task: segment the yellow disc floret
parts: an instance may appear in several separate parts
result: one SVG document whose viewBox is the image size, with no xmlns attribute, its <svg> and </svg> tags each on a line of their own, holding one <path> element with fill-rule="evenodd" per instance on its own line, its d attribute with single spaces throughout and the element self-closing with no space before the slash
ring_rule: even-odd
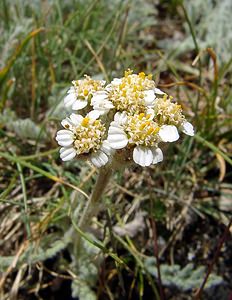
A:
<svg viewBox="0 0 232 300">
<path fill-rule="evenodd" d="M 100 147 L 106 130 L 104 126 L 101 122 L 100 120 L 94 120 L 87 117 L 85 117 L 79 126 L 75 128 L 74 137 L 74 147 L 77 153 L 77 154 L 81 154 L 88 153 L 91 151 L 96 152 Z"/>
<path fill-rule="evenodd" d="M 156 99 L 154 107 L 155 117 L 156 122 L 158 122 L 160 126 L 164 124 L 169 125 L 173 125 L 177 126 L 181 124 L 185 119 L 184 115 L 182 114 L 182 110 L 181 106 L 176 103 L 172 102 L 172 97 L 167 98 L 169 97 L 166 94 L 161 98 Z"/>
<path fill-rule="evenodd" d="M 133 74 L 133 70 L 132 72 L 129 68 L 128 70 L 124 72 L 124 76 L 121 80 L 121 83 L 118 85 L 113 85 L 109 92 L 109 100 L 114 104 L 115 108 L 119 111 L 125 111 L 130 114 L 140 113 L 146 111 L 145 95 L 145 91 L 155 89 L 155 83 L 152 79 L 152 75 L 150 73 L 147 77 L 144 72 L 137 74 Z"/>
<path fill-rule="evenodd" d="M 130 143 L 133 144 L 147 146 L 153 146 L 157 145 L 158 141 L 158 137 L 159 127 L 157 123 L 152 120 L 150 115 L 145 115 L 144 113 L 140 113 L 142 114 L 132 116 L 128 116 L 128 118 L 127 122 L 125 126 L 125 130 L 128 136 L 129 140 Z"/>
<path fill-rule="evenodd" d="M 72 82 L 74 86 L 75 91 L 79 99 L 81 98 L 85 99 L 89 97 L 91 98 L 93 92 L 94 92 L 105 89 L 104 88 L 105 82 L 101 80 L 95 80 L 90 77 L 91 76 L 84 75 L 85 78 L 81 80 L 76 80 Z"/>
</svg>

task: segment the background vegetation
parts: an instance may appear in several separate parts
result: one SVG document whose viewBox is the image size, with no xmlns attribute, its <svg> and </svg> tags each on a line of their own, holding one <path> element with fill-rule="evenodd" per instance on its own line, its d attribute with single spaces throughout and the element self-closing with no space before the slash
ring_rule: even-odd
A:
<svg viewBox="0 0 232 300">
<path fill-rule="evenodd" d="M 0 5 L 0 216 L 0 299 L 81 299 L 192 299 L 193 294 L 206 299 L 229 299 L 232 284 L 230 264 L 232 243 L 229 235 L 232 203 L 231 117 L 232 111 L 232 25 L 229 21 L 232 13 L 232 2 L 228 0 L 165 1 L 133 0 L 129 1 L 85 0 L 47 1 L 32 0 L 1 0 Z M 81 211 L 86 201 L 83 192 L 90 194 L 98 171 L 86 162 L 76 160 L 69 163 L 62 163 L 58 155 L 58 149 L 54 137 L 60 126 L 60 121 L 65 114 L 62 101 L 72 80 L 81 78 L 85 74 L 110 80 L 115 76 L 121 76 L 128 67 L 136 72 L 143 71 L 153 74 L 158 86 L 179 101 L 198 132 L 194 138 L 184 137 L 180 143 L 168 147 L 165 151 L 165 161 L 161 164 L 143 169 L 135 167 L 116 174 L 107 188 L 103 203 L 104 209 L 94 221 L 91 236 L 83 232 L 86 249 L 76 264 L 73 255 L 71 223 L 78 230 L 72 211 L 77 207 Z M 210 273 L 208 285 L 196 293 Z"/>
</svg>

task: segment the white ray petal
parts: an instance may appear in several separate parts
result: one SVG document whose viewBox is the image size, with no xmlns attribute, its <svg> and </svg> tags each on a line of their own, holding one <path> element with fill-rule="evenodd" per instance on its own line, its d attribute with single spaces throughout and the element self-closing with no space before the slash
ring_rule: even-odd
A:
<svg viewBox="0 0 232 300">
<path fill-rule="evenodd" d="M 122 80 L 121 78 L 114 78 L 111 82 L 111 84 L 117 85 L 121 84 Z"/>
<path fill-rule="evenodd" d="M 74 140 L 57 140 L 58 144 L 63 147 L 67 147 L 71 145 L 72 145 L 73 141 Z"/>
<path fill-rule="evenodd" d="M 90 156 L 90 160 L 95 166 L 99 168 L 105 165 L 108 161 L 108 157 L 105 153 L 100 150 Z"/>
<path fill-rule="evenodd" d="M 156 98 L 155 94 L 153 90 L 146 90 L 148 91 L 144 91 L 144 92 L 145 97 L 144 95 L 145 104 L 148 106 L 153 106 L 155 102 L 155 98 Z"/>
<path fill-rule="evenodd" d="M 57 136 L 65 136 L 65 135 L 69 136 L 73 136 L 73 134 L 70 130 L 62 129 L 63 130 L 59 130 L 57 133 Z"/>
<path fill-rule="evenodd" d="M 163 161 L 163 153 L 161 149 L 159 148 L 153 148 L 151 149 L 152 151 L 153 159 L 152 163 L 155 164 L 159 163 L 159 162 Z"/>
<path fill-rule="evenodd" d="M 105 154 L 109 155 L 113 154 L 111 153 L 114 152 L 114 149 L 111 148 L 110 143 L 106 140 L 105 139 L 102 143 L 101 148 L 100 146 L 100 150 L 104 152 Z"/>
<path fill-rule="evenodd" d="M 108 109 L 114 108 L 114 106 L 111 101 L 110 101 L 106 99 L 102 100 L 98 102 L 93 103 L 92 106 L 93 104 L 94 109 L 97 108 L 95 109 L 99 108 Z"/>
<path fill-rule="evenodd" d="M 60 149 L 60 156 L 63 161 L 67 161 L 72 159 L 76 156 L 76 152 L 74 148 L 72 147 L 66 148 L 64 147 Z"/>
<path fill-rule="evenodd" d="M 73 137 L 69 135 L 58 135 L 57 134 L 56 139 L 59 145 L 65 147 L 70 146 L 73 142 Z"/>
<path fill-rule="evenodd" d="M 147 147 L 141 146 L 136 146 L 133 151 L 133 159 L 135 163 L 139 164 L 139 165 L 144 167 L 146 166 L 150 166 L 152 163 L 153 159 L 153 155 L 151 149 Z"/>
<path fill-rule="evenodd" d="M 91 104 L 93 107 L 93 109 L 99 112 L 99 115 L 104 115 L 108 113 L 110 109 L 114 108 L 114 106 L 111 101 L 110 101 L 106 99 L 101 99 L 98 101 L 91 102 Z"/>
<path fill-rule="evenodd" d="M 125 135 L 125 133 L 123 129 L 122 130 L 121 126 L 113 125 L 112 124 L 109 128 L 108 132 L 111 134 L 121 134 Z"/>
<path fill-rule="evenodd" d="M 120 78 L 114 78 L 111 82 L 111 83 L 106 86 L 105 89 L 105 90 L 109 91 L 115 86 L 117 86 L 121 84 L 122 83 L 122 79 Z"/>
<path fill-rule="evenodd" d="M 91 119 L 94 120 L 98 119 L 100 115 L 99 111 L 93 110 L 91 111 L 86 115 Z"/>
<path fill-rule="evenodd" d="M 172 125 L 162 125 L 159 131 L 159 135 L 162 141 L 165 142 L 173 142 L 178 140 L 179 139 L 179 135 L 176 126 Z"/>
<path fill-rule="evenodd" d="M 189 122 L 185 121 L 186 122 L 182 123 L 181 130 L 186 134 L 190 136 L 194 136 L 194 129 L 193 125 Z"/>
<path fill-rule="evenodd" d="M 73 141 L 73 133 L 71 131 L 67 130 L 59 130 L 56 135 L 56 139 L 58 142 L 58 143 L 62 141 L 66 141 L 69 142 L 70 140 L 70 145 Z"/>
<path fill-rule="evenodd" d="M 166 93 L 161 90 L 157 88 L 154 89 L 155 94 L 157 94 L 162 95 Z"/>
<path fill-rule="evenodd" d="M 118 123 L 120 125 L 124 125 L 127 121 L 127 115 L 125 111 L 121 112 L 117 112 L 114 116 L 114 122 Z"/>
<path fill-rule="evenodd" d="M 98 107 L 94 106 L 93 109 L 94 107 L 94 111 L 97 111 L 100 117 L 101 116 L 106 115 L 109 111 L 111 108 L 102 107 Z"/>
<path fill-rule="evenodd" d="M 64 99 L 64 104 L 66 107 L 70 107 L 71 106 L 75 103 L 76 99 L 76 97 L 75 92 L 70 92 Z"/>
<path fill-rule="evenodd" d="M 121 135 L 115 135 L 113 136 L 108 136 L 108 139 L 107 139 L 110 144 L 110 146 L 114 149 L 120 149 L 124 148 L 128 144 L 128 140 L 125 136 Z"/>
<path fill-rule="evenodd" d="M 67 94 L 74 93 L 75 93 L 75 89 L 72 85 L 72 87 L 70 87 L 67 93 Z"/>
<path fill-rule="evenodd" d="M 72 105 L 72 109 L 74 110 L 78 110 L 82 109 L 87 106 L 88 102 L 87 100 L 79 100 L 77 99 Z"/>
<path fill-rule="evenodd" d="M 65 128 L 73 128 L 73 124 L 69 118 L 65 118 L 65 119 L 61 121 L 61 125 Z"/>
<path fill-rule="evenodd" d="M 108 134 L 108 135 L 107 139 L 110 145 L 113 149 L 121 149 L 125 147 L 128 143 L 128 139 L 126 134 L 121 127 L 116 124 L 114 125 L 109 127 Z M 110 124 L 114 123 L 116 122 L 113 122 Z"/>
<path fill-rule="evenodd" d="M 73 112 L 70 116 L 70 119 L 74 126 L 76 126 L 80 125 L 81 121 L 82 123 L 83 117 L 82 116 L 74 113 Z"/>
<path fill-rule="evenodd" d="M 109 99 L 108 98 L 108 93 L 104 91 L 100 91 L 95 93 L 94 93 L 92 98 L 91 101 L 91 105 L 93 105 L 97 103 L 102 101 L 103 100 Z"/>
<path fill-rule="evenodd" d="M 61 123 L 63 127 L 67 129 L 67 128 L 71 130 L 74 130 L 76 126 L 80 125 L 80 124 L 83 119 L 84 118 L 80 115 L 78 115 L 74 113 L 73 112 L 70 116 L 70 117 L 65 118 Z"/>
</svg>

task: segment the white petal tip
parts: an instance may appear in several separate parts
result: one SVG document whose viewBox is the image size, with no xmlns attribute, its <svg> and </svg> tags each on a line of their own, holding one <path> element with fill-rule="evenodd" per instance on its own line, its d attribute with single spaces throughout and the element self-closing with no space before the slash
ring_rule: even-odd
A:
<svg viewBox="0 0 232 300">
<path fill-rule="evenodd" d="M 70 147 L 71 148 L 64 148 L 66 147 L 60 149 L 60 156 L 63 161 L 67 161 L 71 160 L 76 156 L 76 152 L 74 148 Z"/>
<path fill-rule="evenodd" d="M 187 122 L 187 121 L 183 123 L 182 126 L 182 130 L 185 134 L 190 136 L 194 136 L 194 129 L 193 125 L 189 122 Z"/>
<path fill-rule="evenodd" d="M 151 165 L 153 160 L 153 155 L 151 149 L 146 147 L 140 146 L 136 146 L 133 151 L 133 158 L 134 162 L 138 164 L 143 167 Z"/>
<path fill-rule="evenodd" d="M 73 105 L 76 100 L 76 97 L 74 92 L 70 91 L 66 97 L 64 99 L 64 103 L 65 107 L 69 107 Z"/>
<path fill-rule="evenodd" d="M 178 140 L 179 138 L 179 134 L 177 130 L 176 126 L 172 125 L 164 125 L 160 127 L 159 135 L 160 137 L 163 142 L 174 142 Z"/>
<path fill-rule="evenodd" d="M 157 88 L 154 89 L 155 94 L 163 95 L 166 93 L 161 90 Z"/>
<path fill-rule="evenodd" d="M 103 152 L 99 150 L 99 151 L 94 154 L 91 155 L 90 160 L 95 167 L 99 168 L 107 164 L 108 160 L 108 156 Z"/>
<path fill-rule="evenodd" d="M 152 150 L 153 158 L 153 159 L 152 163 L 155 164 L 156 164 L 163 161 L 163 154 L 161 149 L 160 148 L 156 148 Z"/>
<path fill-rule="evenodd" d="M 88 103 L 87 100 L 76 100 L 72 105 L 72 109 L 74 110 L 78 110 L 82 109 L 87 106 Z"/>
</svg>

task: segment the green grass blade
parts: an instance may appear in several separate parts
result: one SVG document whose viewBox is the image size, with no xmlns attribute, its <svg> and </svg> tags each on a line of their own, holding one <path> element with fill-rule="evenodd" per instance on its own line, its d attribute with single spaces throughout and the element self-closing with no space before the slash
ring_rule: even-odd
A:
<svg viewBox="0 0 232 300">
<path fill-rule="evenodd" d="M 20 157 L 16 157 L 6 153 L 0 152 L 0 157 L 2 157 L 17 164 L 18 163 L 21 165 L 33 170 L 50 179 L 56 182 L 58 182 L 69 187 L 70 187 L 79 192 L 83 195 L 88 199 L 89 197 L 84 191 L 73 185 L 68 182 L 64 181 L 63 179 L 53 175 L 50 173 L 30 163 L 25 161 L 21 158 Z"/>
<path fill-rule="evenodd" d="M 23 50 L 30 40 L 42 31 L 44 31 L 44 28 L 38 28 L 29 33 L 26 37 L 16 48 L 13 54 L 9 60 L 6 66 L 1 69 L 0 70 L 0 87 L 2 86 L 6 79 L 8 74 L 12 67 L 16 59 L 19 57 Z"/>
<path fill-rule="evenodd" d="M 223 152 L 216 146 L 210 142 L 206 140 L 202 137 L 199 135 L 197 133 L 194 137 L 196 140 L 204 145 L 205 145 L 209 148 L 215 153 L 221 155 L 224 159 L 226 161 L 231 165 L 232 165 L 232 160 L 228 155 Z"/>
</svg>

